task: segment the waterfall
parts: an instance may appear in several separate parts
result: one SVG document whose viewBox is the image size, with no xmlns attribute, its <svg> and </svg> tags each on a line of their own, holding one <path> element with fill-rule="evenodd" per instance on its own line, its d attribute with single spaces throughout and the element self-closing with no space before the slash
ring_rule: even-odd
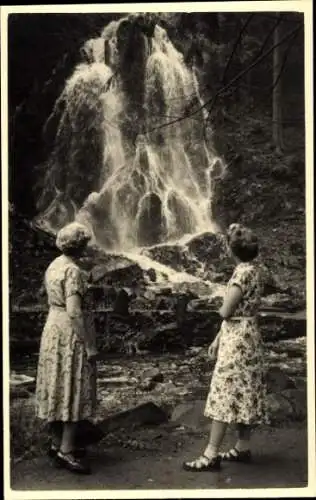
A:
<svg viewBox="0 0 316 500">
<path fill-rule="evenodd" d="M 36 221 L 53 231 L 75 218 L 89 225 L 98 244 L 107 248 L 129 250 L 141 246 L 176 240 L 197 232 L 217 230 L 212 215 L 212 198 L 214 177 L 222 174 L 225 166 L 221 158 L 217 156 L 205 135 L 204 126 L 208 118 L 200 93 L 196 72 L 185 64 L 183 56 L 171 42 L 165 29 L 156 23 L 150 33 L 138 25 L 134 15 L 106 25 L 101 37 L 87 41 L 82 50 L 85 61 L 77 66 L 56 103 L 52 116 L 57 123 L 54 149 L 47 163 L 42 200 L 47 200 Z"/>
</svg>

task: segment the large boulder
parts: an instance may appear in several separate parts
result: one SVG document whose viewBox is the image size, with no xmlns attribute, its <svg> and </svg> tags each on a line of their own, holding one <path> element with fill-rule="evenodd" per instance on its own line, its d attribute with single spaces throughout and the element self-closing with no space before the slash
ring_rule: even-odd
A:
<svg viewBox="0 0 316 500">
<path fill-rule="evenodd" d="M 234 263 L 228 253 L 225 235 L 222 233 L 216 233 L 206 232 L 191 239 L 186 245 L 189 254 L 202 265 L 204 270 L 203 277 L 211 281 L 224 282 L 230 278 L 234 268 Z"/>
<path fill-rule="evenodd" d="M 196 236 L 189 240 L 186 244 L 188 251 L 196 257 L 199 261 L 204 262 L 218 262 L 218 261 L 228 257 L 225 238 L 224 234 L 220 233 L 205 232 Z"/>
<path fill-rule="evenodd" d="M 113 286 L 130 287 L 134 287 L 138 281 L 144 281 L 144 273 L 141 267 L 136 263 L 131 261 L 131 260 L 119 257 L 108 262 L 109 263 L 99 265 L 92 270 L 92 276 L 93 282 L 100 284 L 109 284 Z"/>
<path fill-rule="evenodd" d="M 188 310 L 193 312 L 194 311 L 203 311 L 218 310 L 222 304 L 223 300 L 222 296 L 218 296 L 214 295 L 214 296 L 209 298 L 207 297 L 203 298 L 195 299 L 190 302 L 188 306 Z"/>
<path fill-rule="evenodd" d="M 194 275 L 198 273 L 198 264 L 189 254 L 187 250 L 183 245 L 179 244 L 161 244 L 159 245 L 150 247 L 143 250 L 142 253 L 146 256 L 162 264 L 169 266 L 173 269 L 177 271 L 185 271 Z"/>
</svg>

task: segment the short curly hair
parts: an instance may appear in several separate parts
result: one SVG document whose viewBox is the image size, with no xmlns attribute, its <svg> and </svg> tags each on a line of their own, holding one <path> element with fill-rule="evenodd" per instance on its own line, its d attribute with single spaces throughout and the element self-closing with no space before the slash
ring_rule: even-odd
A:
<svg viewBox="0 0 316 500">
<path fill-rule="evenodd" d="M 57 234 L 56 241 L 56 245 L 59 250 L 63 253 L 67 255 L 72 255 L 85 248 L 92 236 L 90 232 L 85 225 L 81 224 L 77 222 L 73 222 L 63 227 Z"/>
<path fill-rule="evenodd" d="M 257 236 L 253 232 L 252 230 L 240 224 L 234 223 L 229 226 L 227 233 L 227 238 L 228 244 L 233 254 L 242 261 L 245 262 L 251 261 L 257 257 L 259 253 L 259 245 Z"/>
</svg>

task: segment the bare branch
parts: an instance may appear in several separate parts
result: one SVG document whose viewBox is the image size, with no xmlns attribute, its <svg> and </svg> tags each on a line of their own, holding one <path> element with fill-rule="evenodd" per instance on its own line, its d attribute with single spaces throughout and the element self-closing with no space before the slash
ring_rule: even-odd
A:
<svg viewBox="0 0 316 500">
<path fill-rule="evenodd" d="M 188 113 L 182 117 L 162 124 L 146 132 L 150 133 L 158 129 L 161 129 L 174 124 L 182 120 L 193 116 L 214 102 L 217 97 L 230 88 L 238 81 L 246 75 L 249 71 L 260 63 L 264 60 L 279 46 L 283 44 L 295 35 L 301 30 L 303 26 L 300 26 L 283 37 L 280 41 L 265 52 L 246 68 L 240 72 L 229 82 L 216 92 L 216 93 L 211 99 L 207 101 L 197 109 Z"/>
<path fill-rule="evenodd" d="M 227 73 L 232 61 L 238 47 L 242 39 L 242 37 L 248 26 L 252 20 L 255 14 L 253 13 L 251 14 L 250 14 L 245 22 L 241 28 L 239 32 L 239 34 L 235 42 L 231 53 L 228 61 L 225 67 L 225 68 L 221 81 L 222 84 L 225 83 L 225 80 Z"/>
</svg>

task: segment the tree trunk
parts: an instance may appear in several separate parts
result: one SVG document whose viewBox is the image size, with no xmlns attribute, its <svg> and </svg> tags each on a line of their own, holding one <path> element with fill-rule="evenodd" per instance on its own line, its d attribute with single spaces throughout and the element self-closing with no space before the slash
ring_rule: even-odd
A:
<svg viewBox="0 0 316 500">
<path fill-rule="evenodd" d="M 238 74 L 243 68 L 242 69 L 241 57 L 241 53 L 243 49 L 242 46 L 242 39 L 241 39 L 236 49 L 234 57 L 235 57 L 235 74 Z M 244 84 L 243 80 L 242 80 L 237 83 L 235 94 L 236 101 L 238 101 L 238 103 L 242 102 L 244 97 L 244 90 L 242 87 L 243 83 Z M 236 23 L 235 32 L 236 32 L 235 37 L 238 37 L 243 25 L 243 20 L 244 19 L 239 16 L 238 15 L 236 19 Z"/>
<path fill-rule="evenodd" d="M 225 14 L 221 13 L 216 14 L 218 18 L 219 34 L 218 39 L 220 44 L 224 44 L 226 40 L 225 39 L 225 31 L 226 27 L 225 22 L 226 24 Z M 219 49 L 218 53 L 218 57 L 217 62 L 219 69 L 219 74 L 222 74 L 221 73 L 225 67 L 225 58 L 224 51 Z"/>
<path fill-rule="evenodd" d="M 273 142 L 277 152 L 281 154 L 284 150 L 283 135 L 282 112 L 282 78 L 280 75 L 282 63 L 282 50 L 280 45 L 274 49 L 273 54 L 273 93 L 272 100 L 273 98 L 272 107 L 272 132 Z M 280 31 L 281 29 L 279 24 L 274 31 L 274 45 L 277 45 L 279 43 L 281 34 Z"/>
</svg>

